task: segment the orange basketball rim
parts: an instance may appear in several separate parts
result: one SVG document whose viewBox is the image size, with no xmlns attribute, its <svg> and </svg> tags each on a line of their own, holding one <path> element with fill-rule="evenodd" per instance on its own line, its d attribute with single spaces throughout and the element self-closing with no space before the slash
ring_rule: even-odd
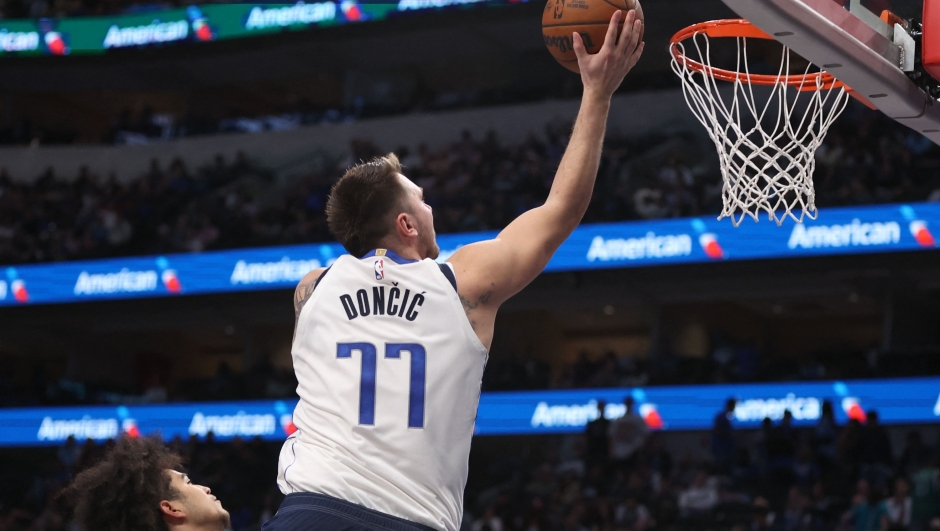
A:
<svg viewBox="0 0 940 531">
<path fill-rule="evenodd" d="M 670 40 L 670 52 L 677 61 L 691 70 L 725 81 L 770 86 L 785 85 L 794 87 L 801 91 L 825 90 L 844 87 L 849 93 L 854 92 L 830 74 L 823 71 L 813 73 L 781 75 L 753 74 L 746 72 L 738 72 L 705 65 L 686 56 L 679 43 L 700 34 L 704 34 L 711 38 L 722 38 L 729 37 L 774 40 L 771 36 L 744 19 L 726 19 L 704 22 L 692 25 L 676 33 Z"/>
</svg>

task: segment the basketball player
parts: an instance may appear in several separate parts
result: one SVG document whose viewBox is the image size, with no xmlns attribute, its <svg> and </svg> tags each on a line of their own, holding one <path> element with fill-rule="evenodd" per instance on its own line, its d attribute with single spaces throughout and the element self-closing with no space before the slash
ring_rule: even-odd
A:
<svg viewBox="0 0 940 531">
<path fill-rule="evenodd" d="M 229 514 L 207 487 L 193 484 L 185 473 L 178 471 L 181 460 L 180 456 L 170 452 L 158 437 L 134 438 L 125 436 L 94 466 L 80 473 L 64 494 L 75 503 L 75 517 L 81 528 L 87 531 L 223 531 L 230 527 Z"/>
<path fill-rule="evenodd" d="M 493 334 L 496 313 L 501 304 L 532 281 L 579 223 L 588 206 L 598 167 L 611 97 L 644 49 L 639 40 L 641 24 L 630 10 L 618 41 L 617 28 L 622 16 L 619 11 L 612 17 L 603 47 L 597 54 L 588 55 L 578 34 L 573 35 L 584 88 L 581 106 L 568 146 L 545 204 L 521 215 L 492 240 L 461 247 L 444 265 L 433 260 L 438 254 L 431 209 L 423 200 L 422 189 L 405 177 L 394 154 L 353 167 L 335 184 L 326 208 L 330 230 L 349 252 L 327 269 L 314 270 L 299 283 L 295 295 L 296 324 L 292 352 L 300 399 L 292 420 L 298 429 L 284 444 L 279 460 L 278 486 L 288 496 L 263 531 L 310 530 L 326 531 L 415 530 L 455 531 L 460 527 L 469 453 L 484 368 Z"/>
</svg>

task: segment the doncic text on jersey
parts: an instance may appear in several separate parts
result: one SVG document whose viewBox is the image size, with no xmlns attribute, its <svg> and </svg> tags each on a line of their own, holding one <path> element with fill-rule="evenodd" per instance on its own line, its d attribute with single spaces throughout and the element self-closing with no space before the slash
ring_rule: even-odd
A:
<svg viewBox="0 0 940 531">
<path fill-rule="evenodd" d="M 405 288 L 403 296 L 401 290 L 396 286 L 388 290 L 387 297 L 385 286 L 372 286 L 371 302 L 367 289 L 360 289 L 356 292 L 355 298 L 349 294 L 344 294 L 339 297 L 348 319 L 352 320 L 358 317 L 385 315 L 403 318 L 409 321 L 415 321 L 418 315 L 418 309 L 423 305 L 425 298 L 423 294 L 416 294 L 412 297 L 411 290 Z"/>
</svg>

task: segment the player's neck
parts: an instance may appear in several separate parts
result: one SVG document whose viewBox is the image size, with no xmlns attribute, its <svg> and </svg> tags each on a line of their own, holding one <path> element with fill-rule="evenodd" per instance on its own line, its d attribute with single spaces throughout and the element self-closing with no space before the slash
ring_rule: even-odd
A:
<svg viewBox="0 0 940 531">
<path fill-rule="evenodd" d="M 424 257 L 416 247 L 405 245 L 400 242 L 380 242 L 379 247 L 381 249 L 386 249 L 393 252 L 402 258 L 408 260 L 414 260 L 421 261 Z"/>
</svg>

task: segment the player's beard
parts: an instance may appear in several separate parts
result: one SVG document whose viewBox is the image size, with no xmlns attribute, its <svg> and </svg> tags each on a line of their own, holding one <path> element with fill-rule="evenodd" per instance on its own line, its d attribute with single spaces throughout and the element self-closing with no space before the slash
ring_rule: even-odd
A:
<svg viewBox="0 0 940 531">
<path fill-rule="evenodd" d="M 433 259 L 437 259 L 440 253 L 440 248 L 436 241 L 436 236 L 433 232 L 428 236 L 429 242 L 427 242 L 427 248 L 426 257 Z"/>
<path fill-rule="evenodd" d="M 215 524 L 210 529 L 216 529 L 216 524 L 218 530 L 223 531 L 231 529 L 231 518 L 229 512 L 222 508 L 219 502 L 219 512 L 213 516 L 212 520 L 215 520 Z M 207 529 L 211 527 L 206 526 Z"/>
<path fill-rule="evenodd" d="M 425 251 L 425 255 L 427 258 L 436 259 L 440 253 L 440 249 L 436 241 L 436 234 L 433 228 L 433 221 L 432 224 L 427 231 L 421 231 L 426 234 L 424 243 Z"/>
</svg>

